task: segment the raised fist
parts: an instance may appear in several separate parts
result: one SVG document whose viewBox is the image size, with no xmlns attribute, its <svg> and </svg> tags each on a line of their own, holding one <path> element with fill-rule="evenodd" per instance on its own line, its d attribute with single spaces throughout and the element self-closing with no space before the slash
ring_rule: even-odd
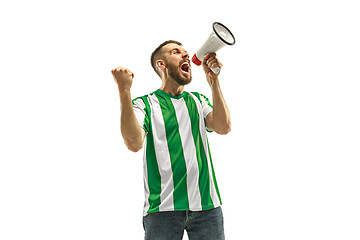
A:
<svg viewBox="0 0 360 240">
<path fill-rule="evenodd" d="M 131 71 L 125 68 L 119 67 L 117 67 L 111 71 L 115 81 L 118 85 L 119 90 L 130 90 L 133 81 L 134 75 Z"/>
</svg>

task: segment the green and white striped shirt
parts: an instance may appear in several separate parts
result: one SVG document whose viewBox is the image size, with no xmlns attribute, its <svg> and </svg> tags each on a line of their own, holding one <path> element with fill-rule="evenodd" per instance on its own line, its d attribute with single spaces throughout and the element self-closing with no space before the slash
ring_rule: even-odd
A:
<svg viewBox="0 0 360 240">
<path fill-rule="evenodd" d="M 187 210 L 198 211 L 211 209 L 221 205 L 221 200 L 215 176 L 206 133 L 205 118 L 212 110 L 212 106 L 209 101 L 205 96 L 195 92 L 184 92 L 177 97 L 159 90 L 152 93 L 133 100 L 133 108 L 140 125 L 146 131 L 146 141 L 144 145 L 144 187 L 145 195 L 144 216 L 149 213 L 163 211 L 183 211 Z"/>
</svg>

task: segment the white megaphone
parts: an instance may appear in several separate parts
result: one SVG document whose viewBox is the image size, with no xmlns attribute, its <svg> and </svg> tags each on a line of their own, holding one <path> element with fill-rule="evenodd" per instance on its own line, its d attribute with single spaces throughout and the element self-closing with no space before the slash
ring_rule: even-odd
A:
<svg viewBox="0 0 360 240">
<path fill-rule="evenodd" d="M 213 25 L 213 30 L 211 34 L 208 38 L 207 40 L 196 53 L 192 58 L 192 62 L 199 66 L 201 65 L 202 61 L 206 54 L 215 52 L 227 45 L 234 45 L 235 43 L 235 38 L 228 28 L 222 24 L 218 22 L 214 22 Z M 217 74 L 221 70 L 217 67 L 213 68 L 211 68 L 212 71 Z"/>
</svg>

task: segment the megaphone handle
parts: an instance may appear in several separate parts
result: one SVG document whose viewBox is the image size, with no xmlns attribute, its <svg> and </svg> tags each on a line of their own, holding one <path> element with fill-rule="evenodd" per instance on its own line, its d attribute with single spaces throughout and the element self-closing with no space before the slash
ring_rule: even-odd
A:
<svg viewBox="0 0 360 240">
<path fill-rule="evenodd" d="M 210 69 L 216 74 L 218 74 L 220 70 L 220 68 L 219 67 L 215 67 Z"/>
</svg>

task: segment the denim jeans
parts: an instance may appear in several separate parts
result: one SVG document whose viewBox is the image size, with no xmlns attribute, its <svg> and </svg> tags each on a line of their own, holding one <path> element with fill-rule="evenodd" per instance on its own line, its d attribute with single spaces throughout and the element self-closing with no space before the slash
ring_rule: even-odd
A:
<svg viewBox="0 0 360 240">
<path fill-rule="evenodd" d="M 219 207 L 214 209 L 202 211 L 175 211 L 151 213 L 147 215 L 143 218 L 143 224 L 145 232 L 145 240 L 182 240 L 184 232 L 185 229 L 190 240 L 225 240 L 224 234 L 223 217 L 221 207 Z"/>
</svg>

